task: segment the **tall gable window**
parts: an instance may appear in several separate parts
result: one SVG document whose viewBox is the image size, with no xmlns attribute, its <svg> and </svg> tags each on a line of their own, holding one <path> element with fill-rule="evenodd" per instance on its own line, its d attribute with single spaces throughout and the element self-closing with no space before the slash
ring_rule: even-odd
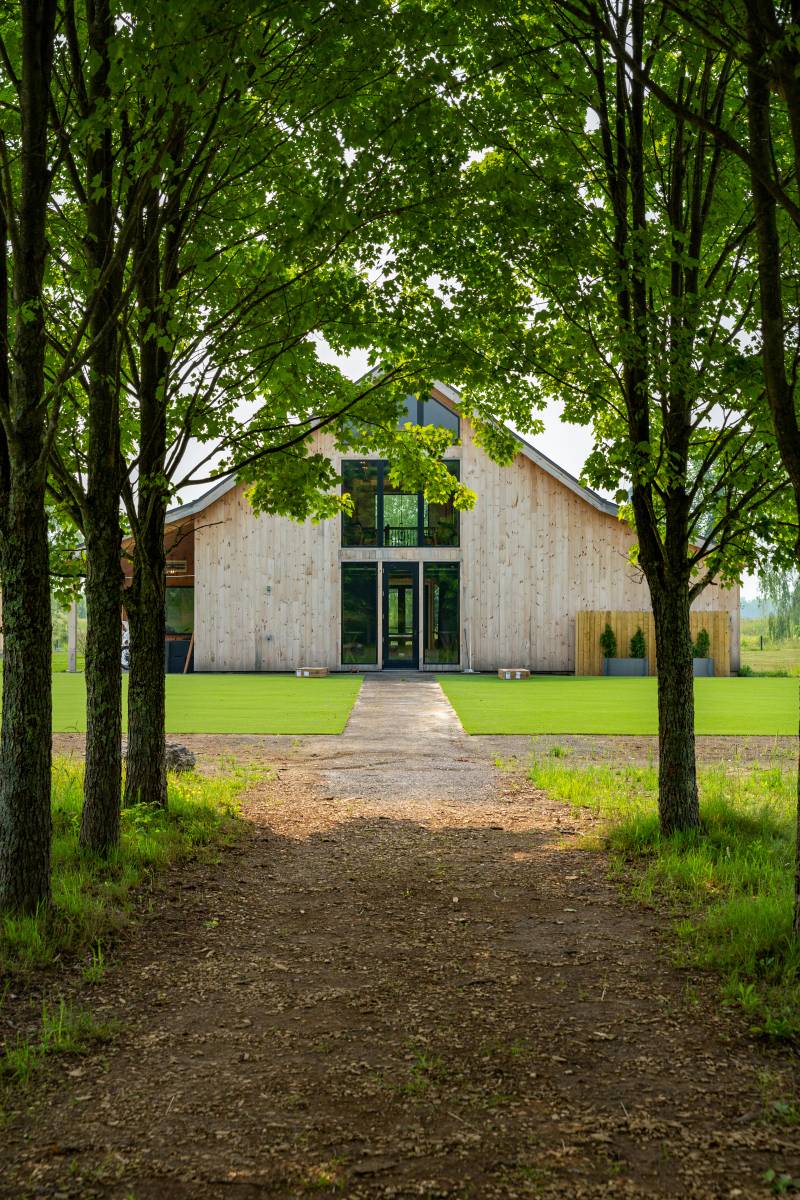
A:
<svg viewBox="0 0 800 1200">
<path fill-rule="evenodd" d="M 343 514 L 342 535 L 342 544 L 346 546 L 378 546 L 380 494 L 379 483 L 382 476 L 382 463 L 363 461 L 342 462 L 343 493 L 349 493 L 353 503 L 353 515 Z"/>
<path fill-rule="evenodd" d="M 429 503 L 422 493 L 409 493 L 391 484 L 387 463 L 370 461 L 344 461 L 342 465 L 342 491 L 351 495 L 354 513 L 342 515 L 342 545 L 348 547 L 366 546 L 377 547 L 450 547 L 459 545 L 459 527 L 458 514 L 450 500 L 443 504 Z M 459 461 L 446 461 L 445 465 L 454 477 L 459 478 Z"/>
<path fill-rule="evenodd" d="M 432 396 L 425 399 L 407 395 L 404 412 L 400 416 L 399 423 L 401 427 L 407 423 L 419 425 L 430 425 L 452 431 L 454 443 L 460 436 L 460 423 L 458 415 Z"/>
</svg>

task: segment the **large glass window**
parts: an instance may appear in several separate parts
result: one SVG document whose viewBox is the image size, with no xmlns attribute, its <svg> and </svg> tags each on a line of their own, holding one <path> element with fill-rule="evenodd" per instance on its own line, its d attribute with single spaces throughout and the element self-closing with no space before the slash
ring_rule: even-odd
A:
<svg viewBox="0 0 800 1200">
<path fill-rule="evenodd" d="M 452 498 L 443 504 L 431 503 L 424 499 L 423 527 L 423 538 L 425 546 L 459 546 L 459 527 L 458 514 L 453 505 Z M 459 474 L 459 464 L 456 460 L 445 464 L 450 472 L 458 478 Z"/>
<path fill-rule="evenodd" d="M 389 479 L 388 464 L 382 462 L 346 461 L 342 463 L 343 493 L 349 493 L 353 501 L 353 515 L 342 514 L 342 546 L 357 546 L 414 547 L 421 546 L 459 546 L 459 517 L 451 501 L 441 504 L 429 503 L 421 493 L 410 493 L 392 485 Z M 452 474 L 459 478 L 459 462 L 452 461 L 444 463 Z"/>
<path fill-rule="evenodd" d="M 352 516 L 344 512 L 342 526 L 342 545 L 347 546 L 379 546 L 379 476 L 381 472 L 382 464 L 368 461 L 349 461 L 342 464 L 343 492 L 351 495 L 353 503 L 353 511 Z"/>
<path fill-rule="evenodd" d="M 193 632 L 194 610 L 194 587 L 165 587 L 165 632 L 169 634 L 178 634 L 189 635 Z"/>
<path fill-rule="evenodd" d="M 452 433 L 454 442 L 460 437 L 460 424 L 458 415 L 439 401 L 432 397 L 425 399 L 407 395 L 404 408 L 399 417 L 399 426 L 401 427 L 408 423 L 419 425 L 432 425 L 438 428 L 449 429 Z"/>
<path fill-rule="evenodd" d="M 413 547 L 418 545 L 419 537 L 419 498 L 417 493 L 404 492 L 401 487 L 395 487 L 390 481 L 386 471 L 383 481 L 383 545 L 389 547 Z"/>
<path fill-rule="evenodd" d="M 424 563 L 424 662 L 432 664 L 458 664 L 460 660 L 459 563 Z"/>
<path fill-rule="evenodd" d="M 342 618 L 341 623 L 342 637 L 341 658 L 342 664 L 368 665 L 377 663 L 377 563 L 344 563 L 342 567 Z"/>
</svg>

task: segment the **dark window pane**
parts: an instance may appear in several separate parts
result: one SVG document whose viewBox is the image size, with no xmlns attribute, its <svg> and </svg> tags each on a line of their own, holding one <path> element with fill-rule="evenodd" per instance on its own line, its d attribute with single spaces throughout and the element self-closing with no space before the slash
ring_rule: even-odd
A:
<svg viewBox="0 0 800 1200">
<path fill-rule="evenodd" d="M 409 395 L 405 398 L 403 410 L 401 411 L 398 422 L 398 428 L 402 428 L 409 423 L 413 425 L 417 425 L 418 407 L 417 397 Z"/>
<path fill-rule="evenodd" d="M 460 660 L 459 563 L 425 563 L 424 571 L 424 662 L 434 664 L 458 664 Z"/>
<path fill-rule="evenodd" d="M 194 604 L 194 587 L 166 587 L 165 592 L 165 632 L 173 634 L 191 634 L 193 630 Z"/>
<path fill-rule="evenodd" d="M 455 441 L 459 436 L 460 430 L 458 415 L 433 398 L 431 397 L 423 401 L 421 425 L 431 425 L 449 430 L 453 433 Z"/>
<path fill-rule="evenodd" d="M 353 516 L 343 513 L 342 518 L 342 546 L 378 546 L 378 463 L 347 461 L 342 463 L 343 493 L 349 493 L 353 501 Z"/>
<path fill-rule="evenodd" d="M 383 501 L 383 545 L 389 547 L 416 547 L 419 543 L 419 495 L 415 493 L 408 493 L 390 483 L 387 471 L 384 476 Z"/>
<path fill-rule="evenodd" d="M 377 564 L 342 564 L 342 643 L 341 660 L 343 664 L 354 664 L 365 665 L 377 663 Z"/>
<path fill-rule="evenodd" d="M 428 503 L 427 499 L 424 503 L 424 544 L 428 546 L 459 546 L 459 513 L 455 510 L 451 499 L 445 504 Z M 459 463 L 455 461 L 445 463 L 450 473 L 459 478 Z"/>
</svg>

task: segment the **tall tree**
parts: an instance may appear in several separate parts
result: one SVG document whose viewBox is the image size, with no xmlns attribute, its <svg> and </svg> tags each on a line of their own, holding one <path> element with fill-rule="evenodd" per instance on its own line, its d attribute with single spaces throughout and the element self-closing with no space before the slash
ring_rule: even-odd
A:
<svg viewBox="0 0 800 1200">
<path fill-rule="evenodd" d="M 194 100 L 183 136 L 147 200 L 133 261 L 138 290 L 125 337 L 124 368 L 130 405 L 137 427 L 124 496 L 134 541 L 132 586 L 126 599 L 131 631 L 126 800 L 164 803 L 164 517 L 171 494 L 191 482 L 236 473 L 253 485 L 251 494 L 258 507 L 302 519 L 339 511 L 331 462 L 308 451 L 315 431 L 328 428 L 341 444 L 380 447 L 431 493 L 454 492 L 458 504 L 469 503 L 469 493 L 438 463 L 439 440 L 397 430 L 406 392 L 466 363 L 485 378 L 481 356 L 454 332 L 445 300 L 424 280 L 408 287 L 387 265 L 387 245 L 401 235 L 406 214 L 439 208 L 449 194 L 448 170 L 457 170 L 465 154 L 463 137 L 452 122 L 437 126 L 445 102 L 418 46 L 409 62 L 407 19 L 372 3 L 358 7 L 309 3 L 298 13 L 278 4 L 242 14 L 236 40 L 221 38 L 193 62 Z M 356 386 L 318 357 L 320 335 L 341 352 L 364 347 L 388 367 Z M 206 443 L 201 465 L 187 470 L 184 456 L 193 439 Z"/>
<path fill-rule="evenodd" d="M 743 136 L 739 110 L 720 111 L 710 117 L 698 110 L 694 97 L 677 94 L 648 63 L 637 64 L 630 59 L 627 46 L 617 42 L 617 52 L 643 85 L 666 109 L 700 129 L 743 164 L 747 172 L 755 232 L 755 254 L 759 293 L 760 354 L 766 399 L 782 464 L 788 477 L 794 501 L 795 563 L 800 563 L 800 425 L 797 414 L 800 359 L 800 217 L 800 44 L 797 33 L 800 14 L 795 0 L 710 0 L 701 4 L 691 0 L 670 0 L 667 8 L 674 19 L 673 33 L 684 44 L 694 42 L 724 55 L 736 66 L 736 81 L 743 97 L 748 137 Z M 800 939 L 800 773 L 798 777 L 797 839 L 793 928 L 795 937 Z"/>
<path fill-rule="evenodd" d="M 529 366 L 546 394 L 563 401 L 566 418 L 593 426 L 596 447 L 584 470 L 589 482 L 616 491 L 636 529 L 639 565 L 648 583 L 656 628 L 659 716 L 659 811 L 663 833 L 695 829 L 700 824 L 695 765 L 690 606 L 710 584 L 735 581 L 744 565 L 756 561 L 770 535 L 770 505 L 778 503 L 782 486 L 760 404 L 761 382 L 742 341 L 753 332 L 753 282 L 742 270 L 752 229 L 740 161 L 685 118 L 668 113 L 643 87 L 642 72 L 657 73 L 677 95 L 688 96 L 710 121 L 735 105 L 726 56 L 698 47 L 678 51 L 662 11 L 633 0 L 618 4 L 552 3 L 532 13 L 526 5 L 509 5 L 498 21 L 485 22 L 481 5 L 461 16 L 459 79 L 471 75 L 479 82 L 459 90 L 457 102 L 474 131 L 477 160 L 466 174 L 459 228 L 464 241 L 506 261 L 510 278 L 529 290 Z"/>
<path fill-rule="evenodd" d="M 56 4 L 50 0 L 22 0 L 18 15 L 6 12 L 0 25 L 0 81 L 5 97 L 0 156 L 0 580 L 3 597 L 4 660 L 0 773 L 0 908 L 28 912 L 49 901 L 50 892 L 51 637 L 47 526 L 45 503 L 48 458 L 56 414 L 49 401 L 44 374 L 46 336 L 43 294 L 48 245 L 48 211 L 55 160 L 48 128 L 48 103 L 55 37 Z"/>
</svg>

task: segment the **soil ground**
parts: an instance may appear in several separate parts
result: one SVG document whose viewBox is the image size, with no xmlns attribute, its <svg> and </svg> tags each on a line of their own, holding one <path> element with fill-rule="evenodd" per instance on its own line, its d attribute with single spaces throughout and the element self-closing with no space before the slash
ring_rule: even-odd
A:
<svg viewBox="0 0 800 1200">
<path fill-rule="evenodd" d="M 173 1200 L 333 1197 L 752 1197 L 769 1195 L 765 1171 L 800 1177 L 800 1137 L 776 1116 L 774 1100 L 790 1106 L 798 1090 L 797 1059 L 752 1039 L 738 1015 L 719 1008 L 714 980 L 670 966 L 666 917 L 622 901 L 606 879 L 603 856 L 584 849 L 583 838 L 598 831 L 591 813 L 575 814 L 528 786 L 522 774 L 495 771 L 496 739 L 466 738 L 436 683 L 396 679 L 366 683 L 343 738 L 191 740 L 205 769 L 217 769 L 221 754 L 268 759 L 276 769 L 247 797 L 248 836 L 215 867 L 191 867 L 166 879 L 145 919 L 118 945 L 116 960 L 99 985 L 61 981 L 100 1017 L 122 1022 L 117 1041 L 86 1057 L 55 1062 L 0 1132 L 0 1196 Z M 42 996 L 7 1000 L 17 1025 L 33 1020 Z"/>
</svg>

